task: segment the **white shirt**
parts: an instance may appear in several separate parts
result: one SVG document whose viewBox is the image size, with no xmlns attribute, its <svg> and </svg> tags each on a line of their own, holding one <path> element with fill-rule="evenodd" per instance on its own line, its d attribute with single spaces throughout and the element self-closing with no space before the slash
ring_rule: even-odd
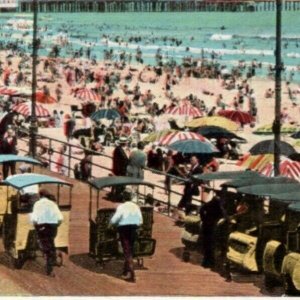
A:
<svg viewBox="0 0 300 300">
<path fill-rule="evenodd" d="M 63 220 L 63 216 L 55 202 L 43 197 L 35 203 L 33 207 L 33 211 L 30 217 L 32 223 L 43 224 L 57 224 Z"/>
<path fill-rule="evenodd" d="M 118 206 L 116 211 L 111 220 L 110 223 L 118 226 L 131 225 L 136 225 L 138 226 L 142 224 L 143 220 L 142 216 L 141 211 L 138 205 L 130 201 L 128 201 Z"/>
</svg>

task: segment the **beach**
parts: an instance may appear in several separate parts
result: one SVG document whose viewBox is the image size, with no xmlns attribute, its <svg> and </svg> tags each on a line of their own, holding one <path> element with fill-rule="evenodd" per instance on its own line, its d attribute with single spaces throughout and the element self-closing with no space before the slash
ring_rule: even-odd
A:
<svg viewBox="0 0 300 300">
<path fill-rule="evenodd" d="M 125 102 L 134 121 L 129 124 L 130 129 L 136 128 L 139 120 L 145 119 L 145 123 L 149 128 L 141 134 L 144 139 L 151 132 L 169 128 L 168 120 L 175 118 L 178 126 L 182 128 L 193 116 L 174 116 L 167 114 L 158 118 L 150 112 L 155 102 L 157 110 L 163 110 L 173 105 L 178 105 L 190 97 L 195 98 L 193 103 L 206 115 L 216 106 L 216 113 L 222 108 L 242 111 L 248 113 L 253 105 L 257 112 L 251 124 L 239 124 L 237 134 L 248 142 L 239 144 L 239 155 L 246 154 L 254 144 L 272 136 L 256 135 L 252 133 L 263 125 L 271 125 L 274 119 L 275 96 L 272 76 L 266 74 L 266 66 L 274 63 L 270 60 L 274 45 L 274 36 L 271 32 L 273 21 L 268 15 L 264 30 L 258 33 L 259 26 L 251 29 L 251 15 L 246 14 L 243 34 L 234 29 L 235 18 L 220 20 L 205 16 L 213 26 L 196 24 L 194 14 L 189 15 L 193 21 L 187 21 L 184 26 L 171 23 L 170 28 L 164 22 L 177 20 L 177 16 L 168 14 L 166 20 L 139 29 L 128 20 L 128 16 L 108 18 L 88 24 L 87 15 L 83 14 L 78 25 L 67 13 L 63 22 L 58 21 L 55 15 L 40 15 L 39 32 L 41 42 L 37 72 L 37 90 L 42 92 L 46 89 L 50 96 L 59 101 L 43 105 L 52 117 L 55 110 L 60 113 L 61 119 L 58 127 L 40 121 L 39 134 L 63 141 L 67 141 L 63 128 L 65 117 L 73 115 L 76 125 L 74 130 L 90 127 L 92 123 L 90 118 L 82 116 L 80 112 L 74 113 L 71 108 L 76 105 L 79 110 L 88 102 L 95 104 L 97 108 L 116 108 L 120 102 Z M 0 86 L 5 86 L 5 73 L 9 73 L 8 88 L 25 90 L 30 96 L 31 84 L 30 32 L 32 24 L 28 15 L 4 14 L 0 19 L 3 29 L 2 36 L 6 37 L 6 42 L 1 45 L 0 60 L 2 64 L 2 73 Z M 297 76 L 297 66 L 293 65 L 293 78 L 289 67 L 285 70 L 282 85 L 282 110 L 287 116 L 283 122 L 298 126 L 299 107 L 298 102 L 300 98 Z M 289 57 L 290 64 L 293 60 L 289 54 L 297 45 L 298 39 L 291 30 L 284 38 L 293 42 L 285 45 L 283 54 L 285 58 Z M 94 156 L 93 161 L 111 169 L 111 161 L 103 157 Z M 225 161 L 219 167 L 225 170 L 238 168 L 234 162 Z M 102 149 L 105 154 L 112 156 L 113 144 Z M 80 95 L 76 93 L 82 89 L 95 95 Z M 283 135 L 282 140 L 295 143 L 288 135 Z M 244 94 L 242 103 L 236 103 L 240 93 Z M 144 16 L 150 20 L 157 18 L 155 14 Z M 94 25 L 96 30 L 88 32 L 87 27 Z M 100 171 L 93 169 L 93 176 L 99 176 Z M 101 123 L 108 127 L 112 122 L 107 120 Z M 204 47 L 199 47 L 200 41 L 209 43 Z M 255 41 L 261 41 L 256 46 L 257 50 L 253 51 Z M 20 73 L 22 73 L 22 81 L 16 82 Z M 136 94 L 141 98 L 134 104 Z M 149 151 L 151 144 L 147 144 L 145 151 Z M 80 159 L 83 153 L 74 155 Z M 222 106 L 218 104 L 221 94 Z M 116 35 L 123 30 L 125 35 Z M 183 13 L 182 18 L 186 19 L 187 15 Z M 267 90 L 272 92 L 266 97 Z M 200 32 L 199 38 L 194 34 Z M 290 12 L 291 21 L 294 15 Z M 161 175 L 159 182 L 164 181 Z M 127 25 L 121 30 L 123 23 Z M 250 35 L 245 37 L 245 31 Z M 75 144 L 80 145 L 78 139 Z M 232 58 L 236 59 L 233 65 Z"/>
</svg>

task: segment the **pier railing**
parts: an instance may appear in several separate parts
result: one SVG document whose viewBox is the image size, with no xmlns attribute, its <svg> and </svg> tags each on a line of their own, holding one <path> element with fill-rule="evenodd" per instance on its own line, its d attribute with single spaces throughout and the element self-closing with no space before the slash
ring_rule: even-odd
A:
<svg viewBox="0 0 300 300">
<path fill-rule="evenodd" d="M 46 0 L 40 0 L 38 3 L 38 8 L 39 12 L 53 12 L 57 13 L 60 12 L 64 13 L 69 12 L 92 12 L 107 13 L 130 12 L 190 12 L 201 11 L 210 12 L 220 11 L 241 12 L 264 11 L 275 11 L 276 5 L 276 1 L 272 0 L 188 0 L 158 0 L 146 1 L 134 0 L 122 1 L 100 0 L 88 0 L 64 1 L 56 0 L 52 1 Z M 300 0 L 287 0 L 283 2 L 283 10 L 292 11 L 300 10 Z M 20 12 L 32 12 L 32 0 L 20 0 L 16 9 Z"/>
<path fill-rule="evenodd" d="M 37 159 L 44 163 L 44 167 L 68 177 L 87 182 L 75 176 L 76 165 L 79 165 L 85 151 L 87 151 L 90 155 L 102 158 L 105 163 L 101 164 L 93 162 L 90 162 L 92 178 L 96 176 L 92 174 L 101 174 L 96 177 L 109 176 L 114 176 L 111 172 L 112 160 L 112 156 L 80 146 L 43 135 L 39 134 L 36 134 L 37 148 Z M 181 197 L 182 193 L 172 189 L 172 185 L 168 190 L 164 185 L 153 183 L 154 188 L 160 190 L 162 194 L 166 195 L 166 199 L 158 199 L 158 195 L 154 195 L 155 202 L 161 204 L 159 211 L 167 216 L 172 217 L 175 209 L 176 210 L 177 206 L 172 199 Z M 173 175 L 160 171 L 146 167 L 145 166 L 144 170 L 151 173 L 156 176 L 159 175 L 174 181 L 182 183 L 186 182 L 186 178 Z M 29 140 L 28 133 L 20 130 L 18 133 L 18 138 L 22 145 L 29 145 Z M 25 146 L 26 147 L 19 147 L 19 153 L 26 156 L 29 152 L 29 147 Z M 146 197 L 147 193 L 146 190 L 138 190 L 139 196 Z M 200 205 L 199 199 L 194 198 L 192 203 L 196 206 Z M 62 157 L 63 159 L 58 160 L 58 156 Z"/>
</svg>

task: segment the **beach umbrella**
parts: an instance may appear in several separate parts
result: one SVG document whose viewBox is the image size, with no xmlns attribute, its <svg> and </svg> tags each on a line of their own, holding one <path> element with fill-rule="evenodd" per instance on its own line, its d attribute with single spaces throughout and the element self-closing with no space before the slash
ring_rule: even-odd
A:
<svg viewBox="0 0 300 300">
<path fill-rule="evenodd" d="M 53 97 L 49 95 L 47 95 L 41 91 L 37 91 L 36 94 L 36 101 L 40 103 L 47 104 L 52 104 L 57 103 L 57 100 Z"/>
<path fill-rule="evenodd" d="M 256 129 L 253 133 L 255 134 L 262 135 L 266 135 L 273 134 L 272 126 L 274 125 L 270 124 L 266 124 L 268 125 L 264 125 Z M 287 124 L 282 124 L 281 129 L 281 133 L 283 134 L 287 134 L 292 133 L 297 131 L 297 127 L 295 125 Z M 300 139 L 300 134 L 299 137 Z"/>
<path fill-rule="evenodd" d="M 232 132 L 224 128 L 217 126 L 205 126 L 201 127 L 196 130 L 197 132 L 198 133 L 204 136 L 209 139 L 214 138 L 218 139 L 220 138 L 235 139 L 243 141 L 247 141 L 246 140 L 238 136 Z"/>
<path fill-rule="evenodd" d="M 163 129 L 165 130 L 157 131 L 153 132 L 146 136 L 143 140 L 143 142 L 150 142 L 156 142 L 163 137 L 171 133 L 177 132 L 176 130 L 170 129 Z"/>
<path fill-rule="evenodd" d="M 218 113 L 219 116 L 222 116 L 229 119 L 233 121 L 242 124 L 246 124 L 251 123 L 255 120 L 254 119 L 248 112 L 236 110 L 220 110 Z"/>
<path fill-rule="evenodd" d="M 245 155 L 237 162 L 237 165 L 246 169 L 256 170 L 260 170 L 262 168 L 267 164 L 274 161 L 274 155 L 272 154 L 266 154 L 252 155 L 249 153 Z"/>
<path fill-rule="evenodd" d="M 14 106 L 12 109 L 14 111 L 26 117 L 30 116 L 31 114 L 31 102 L 26 102 Z M 50 115 L 49 111 L 46 108 L 39 104 L 36 104 L 35 107 L 36 117 L 49 117 Z"/>
<path fill-rule="evenodd" d="M 249 151 L 252 155 L 264 154 L 271 153 L 271 154 L 274 153 L 274 140 L 264 140 L 266 141 L 262 141 L 254 145 Z M 280 142 L 280 153 L 285 156 L 288 156 L 296 152 L 294 148 L 289 144 L 287 142 L 281 141 Z"/>
<path fill-rule="evenodd" d="M 294 161 L 287 159 L 279 163 L 281 164 L 280 165 L 279 167 L 280 171 L 280 175 L 290 178 L 300 181 L 300 162 Z M 274 164 L 270 162 L 271 163 L 266 164 L 260 171 L 260 173 L 266 176 L 273 177 L 274 175 Z"/>
<path fill-rule="evenodd" d="M 211 126 L 209 125 L 221 127 L 226 129 L 230 131 L 236 131 L 238 128 L 239 127 L 237 123 L 230 120 L 224 117 L 218 116 L 211 116 L 213 117 L 209 117 L 197 118 L 185 123 L 185 126 L 192 128 L 196 128 L 206 126 Z"/>
<path fill-rule="evenodd" d="M 99 101 L 101 100 L 100 95 L 93 90 L 92 89 L 84 88 L 80 88 L 82 89 L 77 89 L 75 92 L 75 97 L 82 100 L 87 101 Z"/>
<path fill-rule="evenodd" d="M 211 143 L 207 141 L 193 140 L 185 140 L 181 141 L 178 141 L 168 146 L 169 149 L 174 150 L 183 154 L 210 154 L 219 152 L 217 148 Z"/>
<path fill-rule="evenodd" d="M 196 107 L 192 105 L 191 104 L 191 103 L 187 101 L 183 101 L 179 106 L 171 107 L 167 108 L 165 112 L 166 114 L 177 115 L 182 115 L 186 116 L 193 117 L 193 118 L 202 116 L 202 112 Z"/>
<path fill-rule="evenodd" d="M 204 142 L 208 141 L 206 138 L 201 135 L 197 133 L 192 132 L 188 132 L 176 131 L 177 132 L 172 132 L 162 137 L 157 141 L 159 145 L 166 146 L 178 141 L 193 140 L 198 140 Z"/>
<path fill-rule="evenodd" d="M 18 93 L 18 91 L 12 88 L 7 87 L 3 86 L 5 87 L 0 87 L 0 95 L 5 95 L 10 96 L 19 94 Z"/>
<path fill-rule="evenodd" d="M 101 119 L 106 119 L 113 120 L 121 117 L 118 111 L 114 109 L 101 109 L 91 114 L 90 118 L 95 121 Z"/>
</svg>

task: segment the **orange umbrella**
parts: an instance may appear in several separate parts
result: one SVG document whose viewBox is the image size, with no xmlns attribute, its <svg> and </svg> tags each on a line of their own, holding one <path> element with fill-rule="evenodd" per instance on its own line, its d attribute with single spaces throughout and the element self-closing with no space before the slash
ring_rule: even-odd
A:
<svg viewBox="0 0 300 300">
<path fill-rule="evenodd" d="M 37 91 L 36 94 L 36 101 L 40 103 L 47 104 L 52 104 L 57 103 L 57 100 L 53 97 L 49 95 L 44 94 L 42 91 Z"/>
</svg>

